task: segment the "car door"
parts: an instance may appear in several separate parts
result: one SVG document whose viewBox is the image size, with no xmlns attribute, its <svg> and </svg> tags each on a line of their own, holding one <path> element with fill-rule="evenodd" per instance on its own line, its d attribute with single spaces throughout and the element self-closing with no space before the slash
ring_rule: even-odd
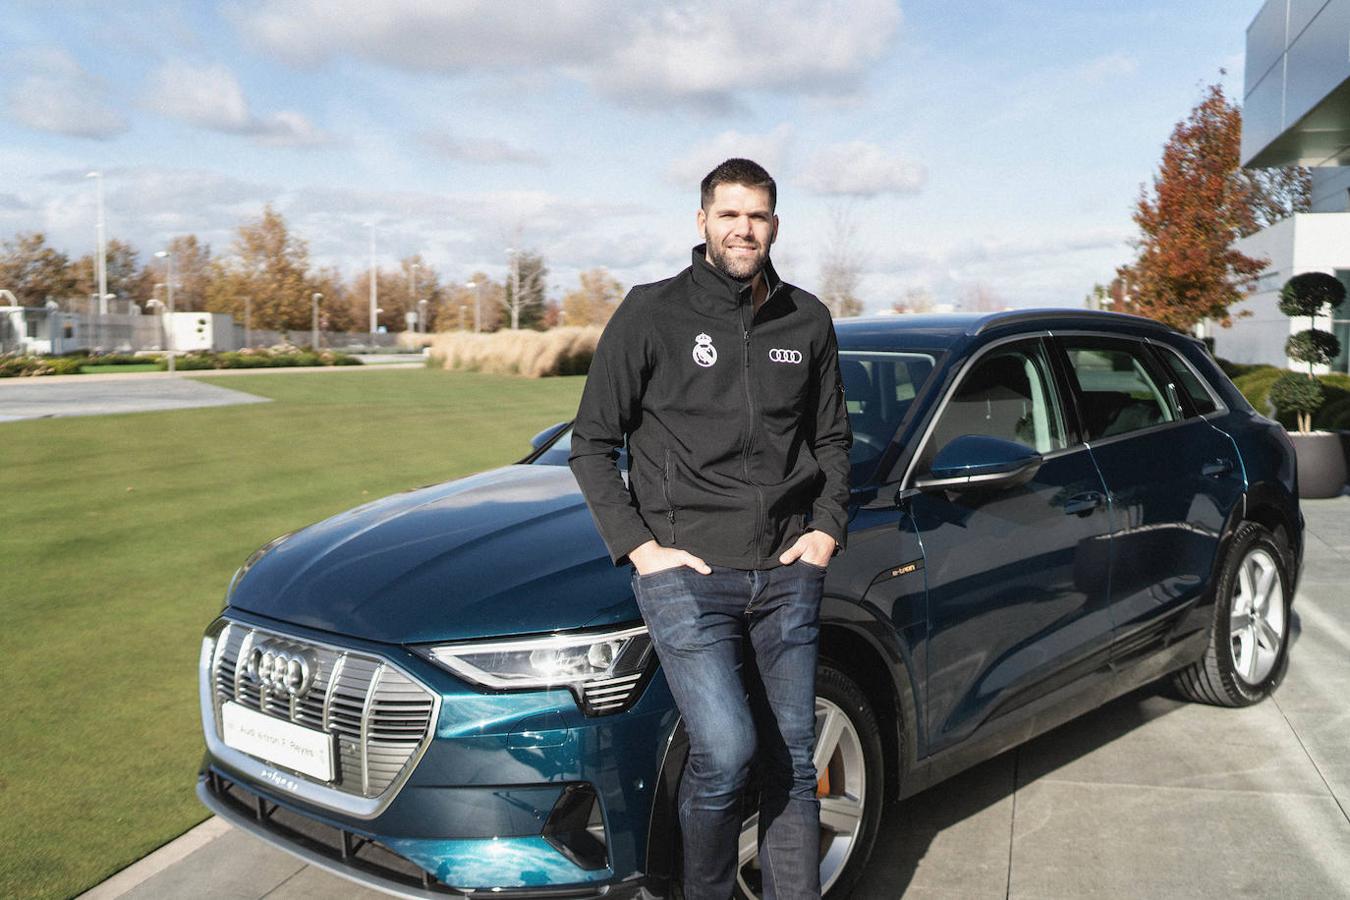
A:
<svg viewBox="0 0 1350 900">
<path fill-rule="evenodd" d="M 1074 680 L 1076 674 L 1104 667 L 1112 634 L 1106 579 L 1110 518 L 1105 489 L 1087 447 L 1068 430 L 1045 339 L 1031 336 L 988 345 L 967 365 L 938 410 L 906 484 L 925 473 L 945 443 L 964 434 L 988 435 L 1022 443 L 1041 453 L 1044 461 L 1028 484 L 997 491 L 912 493 L 908 501 L 912 522 L 921 543 L 927 579 L 929 632 L 926 657 L 926 719 L 930 754 L 965 739 L 980 729 L 1018 721 L 1017 711 Z"/>
<path fill-rule="evenodd" d="M 1213 427 L 1184 396 L 1191 388 L 1174 370 L 1163 365 L 1144 339 L 1085 334 L 1057 334 L 1054 339 L 1070 378 L 1088 444 L 1105 481 L 1115 516 L 1111 547 L 1111 602 L 1117 629 L 1117 659 L 1147 653 L 1174 632 L 1177 617 L 1190 608 L 1208 586 L 1223 527 L 1234 506 L 1240 502 L 1245 486 L 1236 450 L 1229 436 Z"/>
</svg>

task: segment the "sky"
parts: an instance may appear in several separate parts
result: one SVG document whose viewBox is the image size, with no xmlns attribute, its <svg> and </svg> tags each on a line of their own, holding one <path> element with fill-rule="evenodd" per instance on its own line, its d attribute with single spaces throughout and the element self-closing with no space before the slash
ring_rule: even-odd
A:
<svg viewBox="0 0 1350 900">
<path fill-rule="evenodd" d="M 353 273 L 368 264 L 372 222 L 380 266 L 418 252 L 450 282 L 482 270 L 501 279 L 513 246 L 544 254 L 552 297 L 573 288 L 581 271 L 603 265 L 626 286 L 671 276 L 690 263 L 700 178 L 727 156 L 747 156 L 766 166 L 778 183 L 779 238 L 772 255 L 782 277 L 811 291 L 831 247 L 858 263 L 865 311 L 885 310 L 914 290 L 953 304 L 984 290 L 1008 306 L 1073 306 L 1131 256 L 1132 209 L 1141 185 L 1150 182 L 1169 132 L 1215 80 L 1240 101 L 1245 33 L 1260 0 L 1101 0 L 783 0 L 769 4 L 592 0 L 239 0 L 217 4 L 0 0 L 0 241 L 37 229 L 74 259 L 95 245 L 95 182 L 84 174 L 103 171 L 108 235 L 130 241 L 146 257 L 175 236 L 193 233 L 227 256 L 235 229 L 271 203 L 308 244 L 313 262 Z"/>
</svg>

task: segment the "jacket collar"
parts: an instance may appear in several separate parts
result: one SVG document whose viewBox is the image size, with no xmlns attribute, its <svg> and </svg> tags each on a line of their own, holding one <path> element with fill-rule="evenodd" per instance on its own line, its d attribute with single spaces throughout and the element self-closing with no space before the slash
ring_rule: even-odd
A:
<svg viewBox="0 0 1350 900">
<path fill-rule="evenodd" d="M 737 308 L 743 304 L 752 306 L 752 282 L 741 282 L 731 278 L 707 262 L 706 255 L 706 243 L 700 243 L 692 248 L 692 279 L 701 291 L 716 308 Z M 762 271 L 767 289 L 766 300 L 779 290 L 783 283 L 777 274 L 770 259 L 766 259 Z"/>
</svg>

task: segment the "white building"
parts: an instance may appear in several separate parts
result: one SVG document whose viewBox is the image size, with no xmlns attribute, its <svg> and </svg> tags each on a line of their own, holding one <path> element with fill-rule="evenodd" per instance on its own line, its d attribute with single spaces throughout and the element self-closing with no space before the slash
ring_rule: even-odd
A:
<svg viewBox="0 0 1350 900">
<path fill-rule="evenodd" d="M 1237 248 L 1248 255 L 1269 257 L 1271 264 L 1252 297 L 1230 309 L 1234 313 L 1249 309 L 1253 314 L 1228 329 L 1208 326 L 1218 355 L 1233 361 L 1290 366 L 1283 347 L 1289 335 L 1313 326 L 1307 318 L 1291 320 L 1278 312 L 1279 289 L 1291 276 L 1317 270 L 1335 276 L 1350 288 L 1350 57 L 1345 48 L 1350 19 L 1350 0 L 1266 0 L 1247 30 L 1243 103 L 1242 166 L 1251 167 L 1310 166 L 1313 174 L 1311 213 L 1296 215 L 1237 243 Z M 1336 333 L 1343 351 L 1329 368 L 1345 373 L 1350 355 L 1350 302 L 1336 311 L 1336 318 L 1320 317 L 1315 327 Z"/>
<path fill-rule="evenodd" d="M 1293 216 L 1237 242 L 1234 248 L 1247 255 L 1271 260 L 1249 298 L 1231 307 L 1229 312 L 1234 316 L 1232 328 L 1207 325 L 1207 334 L 1214 338 L 1216 355 L 1238 363 L 1263 363 L 1292 368 L 1307 365 L 1288 359 L 1283 347 L 1290 335 L 1314 326 L 1307 317 L 1292 319 L 1280 312 L 1278 306 L 1280 290 L 1292 275 L 1315 271 L 1325 272 L 1338 278 L 1350 288 L 1350 212 L 1314 212 Z M 1321 371 L 1347 371 L 1347 355 L 1350 351 L 1350 306 L 1348 302 L 1337 311 L 1335 323 L 1330 316 L 1318 317 L 1314 327 L 1334 332 L 1341 341 L 1342 353 L 1330 368 L 1322 366 Z"/>
<path fill-rule="evenodd" d="M 82 318 L 78 315 L 46 307 L 0 306 L 0 352 L 15 352 L 27 355 L 58 355 L 86 349 L 90 346 L 82 327 Z"/>
</svg>

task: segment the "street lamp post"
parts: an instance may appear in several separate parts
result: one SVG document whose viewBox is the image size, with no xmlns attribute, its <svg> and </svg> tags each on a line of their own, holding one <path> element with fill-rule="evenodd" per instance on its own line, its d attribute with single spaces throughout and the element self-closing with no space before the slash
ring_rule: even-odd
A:
<svg viewBox="0 0 1350 900">
<path fill-rule="evenodd" d="M 417 304 L 417 270 L 421 268 L 420 264 L 416 263 L 412 263 L 409 267 L 409 303 L 410 307 Z M 419 325 L 421 324 L 420 311 L 419 313 Z"/>
<path fill-rule="evenodd" d="M 319 303 L 323 296 L 319 291 L 312 294 L 312 330 L 311 349 L 317 352 L 319 348 Z"/>
<path fill-rule="evenodd" d="M 519 251 L 515 248 L 506 248 L 506 252 L 510 255 L 510 268 L 512 283 L 512 296 L 510 305 L 512 330 L 519 330 L 519 313 L 522 303 L 520 295 L 520 280 Z"/>
<path fill-rule="evenodd" d="M 96 247 L 95 270 L 99 302 L 98 311 L 101 316 L 108 313 L 107 302 L 106 239 L 105 228 L 103 178 L 101 171 L 91 171 L 84 177 L 96 179 L 97 212 L 96 217 Z"/>
<path fill-rule="evenodd" d="M 426 312 L 428 307 L 428 301 L 425 299 L 420 299 L 417 301 L 418 309 L 418 314 L 421 333 L 425 335 L 428 331 L 427 326 L 428 325 Z"/>
<path fill-rule="evenodd" d="M 245 339 L 244 344 L 246 348 L 252 346 L 251 321 L 251 297 L 244 297 L 245 310 L 244 317 Z"/>
<path fill-rule="evenodd" d="M 475 333 L 481 332 L 481 299 L 480 282 L 473 280 L 465 283 L 465 287 L 474 291 L 474 327 Z"/>
<path fill-rule="evenodd" d="M 378 315 L 377 300 L 378 289 L 377 284 L 376 261 L 375 228 L 374 222 L 369 222 L 370 234 L 369 246 L 370 252 L 369 275 L 369 300 L 370 320 L 369 325 L 372 348 L 374 346 Z"/>
<path fill-rule="evenodd" d="M 168 328 L 166 340 L 166 350 L 168 354 L 168 370 L 171 375 L 176 372 L 176 359 L 174 349 L 170 344 L 177 344 L 173 334 L 174 324 L 174 271 L 173 254 L 169 249 L 155 252 L 156 257 L 166 259 L 167 271 L 166 285 L 168 301 Z"/>
</svg>

